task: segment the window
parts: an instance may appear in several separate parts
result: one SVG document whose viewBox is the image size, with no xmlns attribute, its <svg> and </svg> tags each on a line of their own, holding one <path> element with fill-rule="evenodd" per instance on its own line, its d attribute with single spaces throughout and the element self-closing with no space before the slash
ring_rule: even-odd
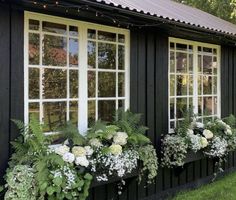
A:
<svg viewBox="0 0 236 200">
<path fill-rule="evenodd" d="M 210 120 L 216 117 L 220 117 L 220 87 L 219 82 L 220 64 L 220 46 L 208 44 L 172 38 L 170 38 L 169 41 L 169 131 L 172 131 L 176 126 L 177 121 L 181 121 L 183 119 L 183 115 L 189 108 L 193 109 L 194 113 L 198 115 L 198 120 L 204 122 Z"/>
<path fill-rule="evenodd" d="M 31 115 L 36 116 L 43 125 L 45 132 L 51 132 L 63 125 L 69 120 L 79 128 L 83 133 L 91 123 L 98 119 L 110 121 L 116 109 L 121 107 L 125 109 L 129 108 L 129 94 L 128 85 L 129 81 L 128 54 L 129 34 L 128 30 L 121 29 L 54 17 L 34 13 L 26 12 L 25 15 L 25 111 L 25 120 L 27 123 Z"/>
</svg>

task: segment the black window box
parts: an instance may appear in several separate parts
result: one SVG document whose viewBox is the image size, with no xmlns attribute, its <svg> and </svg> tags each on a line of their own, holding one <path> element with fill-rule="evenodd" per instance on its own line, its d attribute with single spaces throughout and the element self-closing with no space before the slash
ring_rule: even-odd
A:
<svg viewBox="0 0 236 200">
<path fill-rule="evenodd" d="M 107 178 L 109 179 L 106 181 L 97 181 L 95 177 L 93 180 L 91 186 L 91 188 L 100 186 L 105 185 L 111 183 L 117 182 L 123 180 L 131 178 L 135 178 L 136 176 L 136 179 L 139 174 L 139 168 L 138 168 L 134 170 L 130 173 L 129 173 L 122 177 L 115 176 L 111 176 Z"/>
<path fill-rule="evenodd" d="M 202 160 L 200 159 L 204 158 L 204 155 L 202 151 L 199 151 L 195 153 L 196 152 L 190 151 L 189 151 L 186 156 L 185 161 L 185 163 L 188 163 L 193 162 L 198 160 Z"/>
</svg>

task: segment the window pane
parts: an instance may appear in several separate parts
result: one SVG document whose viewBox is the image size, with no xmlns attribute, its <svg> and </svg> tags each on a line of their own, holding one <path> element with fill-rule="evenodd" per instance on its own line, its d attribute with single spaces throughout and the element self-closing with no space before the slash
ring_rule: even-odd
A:
<svg viewBox="0 0 236 200">
<path fill-rule="evenodd" d="M 193 95 L 193 76 L 189 76 L 189 95 Z"/>
<path fill-rule="evenodd" d="M 217 94 L 217 77 L 213 77 L 213 94 Z"/>
<path fill-rule="evenodd" d="M 39 103 L 29 103 L 29 119 L 31 119 L 33 117 L 38 120 L 39 120 Z"/>
<path fill-rule="evenodd" d="M 125 74 L 123 73 L 118 73 L 118 96 L 120 97 L 124 97 L 125 95 Z"/>
<path fill-rule="evenodd" d="M 170 75 L 170 96 L 175 96 L 175 75 Z"/>
<path fill-rule="evenodd" d="M 79 46 L 78 41 L 77 39 L 71 39 L 70 37 L 69 42 L 69 61 L 70 67 L 78 67 L 78 44 Z"/>
<path fill-rule="evenodd" d="M 123 43 L 125 42 L 125 35 L 121 34 L 119 34 L 118 37 L 118 42 Z"/>
<path fill-rule="evenodd" d="M 177 43 L 176 46 L 177 51 L 178 50 L 187 51 L 187 45 L 185 44 L 181 44 Z"/>
<path fill-rule="evenodd" d="M 173 73 L 175 72 L 175 53 L 171 51 L 170 54 L 170 72 Z"/>
<path fill-rule="evenodd" d="M 91 39 L 96 39 L 96 30 L 88 29 L 88 38 Z"/>
<path fill-rule="evenodd" d="M 202 116 L 203 111 L 202 108 L 202 97 L 199 97 L 198 100 L 198 115 L 201 116 Z"/>
<path fill-rule="evenodd" d="M 171 41 L 170 45 L 170 49 L 173 50 L 174 50 L 175 46 L 175 43 L 172 43 Z"/>
<path fill-rule="evenodd" d="M 29 53 L 28 52 L 29 58 L 29 64 L 32 65 L 39 65 L 40 52 L 39 47 L 40 49 L 40 38 L 39 34 L 29 33 L 29 45 L 28 49 Z"/>
<path fill-rule="evenodd" d="M 45 22 L 45 20 L 42 24 L 43 28 L 43 31 L 55 33 L 62 34 L 66 34 L 66 25 L 49 22 Z"/>
<path fill-rule="evenodd" d="M 88 97 L 95 97 L 96 95 L 96 72 L 94 71 L 88 71 Z"/>
<path fill-rule="evenodd" d="M 184 113 L 186 113 L 187 109 L 187 98 L 177 98 L 177 102 L 176 113 L 176 117 L 178 118 L 182 118 L 184 117 Z"/>
<path fill-rule="evenodd" d="M 202 76 L 198 76 L 198 95 L 201 95 L 202 93 Z"/>
<path fill-rule="evenodd" d="M 43 78 L 43 98 L 47 99 L 62 98 L 66 98 L 67 73 L 66 70 L 54 69 L 44 69 Z"/>
<path fill-rule="evenodd" d="M 44 127 L 43 127 L 45 132 L 54 131 L 60 127 L 66 124 L 66 102 L 49 102 L 47 103 L 43 103 L 43 107 L 44 117 L 43 119 L 44 123 Z"/>
<path fill-rule="evenodd" d="M 218 111 L 217 107 L 218 109 L 218 104 L 217 97 L 213 97 L 213 101 L 214 111 L 215 116 L 216 115 L 218 114 L 217 110 Z"/>
<path fill-rule="evenodd" d="M 203 94 L 212 94 L 212 77 L 210 76 L 203 76 Z"/>
<path fill-rule="evenodd" d="M 89 69 L 94 68 L 96 68 L 96 42 L 94 42 L 88 41 L 88 48 L 87 46 L 88 50 L 88 67 Z"/>
<path fill-rule="evenodd" d="M 213 109 L 212 110 L 213 101 L 212 103 L 213 98 L 211 97 L 203 97 L 203 103 L 204 115 L 212 115 L 213 111 L 212 113 Z"/>
<path fill-rule="evenodd" d="M 88 55 L 88 67 L 89 69 L 94 68 L 96 68 L 96 43 L 91 41 L 88 41 L 88 47 L 87 45 Z"/>
<path fill-rule="evenodd" d="M 71 101 L 69 105 L 70 109 L 69 115 L 70 119 L 70 122 L 76 126 L 78 125 L 78 102 L 76 101 L 72 101 L 72 103 Z"/>
<path fill-rule="evenodd" d="M 29 29 L 32 30 L 39 30 L 39 22 L 40 21 L 36 20 L 29 19 Z"/>
<path fill-rule="evenodd" d="M 98 43 L 98 66 L 99 68 L 108 69 L 116 69 L 116 45 L 114 44 L 112 44 Z"/>
<path fill-rule="evenodd" d="M 170 123 L 170 129 L 174 129 L 175 127 L 175 123 L 176 122 L 172 121 Z"/>
<path fill-rule="evenodd" d="M 116 34 L 114 33 L 106 32 L 102 31 L 98 31 L 98 38 L 99 40 L 114 41 L 115 43 L 116 39 Z"/>
<path fill-rule="evenodd" d="M 79 82 L 78 78 L 79 80 L 78 75 L 78 70 L 71 70 L 69 71 L 70 75 L 69 73 L 70 83 L 70 98 L 78 98 L 78 89 L 79 87 L 78 80 Z"/>
<path fill-rule="evenodd" d="M 114 100 L 109 100 L 103 101 L 105 100 L 99 100 L 98 103 L 98 118 L 104 121 L 112 121 L 113 119 L 114 114 L 116 109 L 116 108 L 115 104 L 116 106 L 115 100 L 113 101 Z"/>
<path fill-rule="evenodd" d="M 187 95 L 187 91 L 188 77 L 187 75 L 177 75 L 177 94 L 178 96 Z"/>
<path fill-rule="evenodd" d="M 118 108 L 124 110 L 125 108 L 125 100 L 118 100 Z"/>
<path fill-rule="evenodd" d="M 121 45 L 119 45 L 118 48 L 118 69 L 122 70 L 125 69 L 125 47 Z"/>
<path fill-rule="evenodd" d="M 215 74 L 216 76 L 217 72 L 217 65 L 218 65 L 217 61 L 217 57 L 213 57 L 213 65 L 212 63 L 213 67 L 213 74 Z"/>
<path fill-rule="evenodd" d="M 172 98 L 170 100 L 170 119 L 174 119 L 175 117 L 175 113 L 174 115 L 175 111 L 175 100 L 176 99 Z"/>
<path fill-rule="evenodd" d="M 43 65 L 61 66 L 65 66 L 67 62 L 67 51 L 66 46 L 67 48 L 67 42 L 66 37 L 61 37 L 48 35 L 44 35 L 43 44 Z"/>
<path fill-rule="evenodd" d="M 193 54 L 189 54 L 189 73 L 193 73 Z"/>
<path fill-rule="evenodd" d="M 186 53 L 182 53 L 176 52 L 176 66 L 177 70 L 176 68 L 177 72 L 179 72 L 186 73 L 187 71 L 187 55 Z"/>
<path fill-rule="evenodd" d="M 115 97 L 116 95 L 116 73 L 108 72 L 99 72 L 98 75 L 98 96 L 101 97 Z"/>
<path fill-rule="evenodd" d="M 75 36 L 73 37 L 78 36 L 78 27 L 74 26 L 69 26 L 69 32 L 70 36 Z"/>
<path fill-rule="evenodd" d="M 212 57 L 210 56 L 203 56 L 203 73 L 206 74 L 211 74 L 212 72 Z"/>
<path fill-rule="evenodd" d="M 29 99 L 39 99 L 39 69 L 37 68 L 29 68 Z"/>
<path fill-rule="evenodd" d="M 200 55 L 198 55 L 198 73 L 202 74 L 202 56 Z"/>
<path fill-rule="evenodd" d="M 96 102 L 94 101 L 88 101 L 88 125 L 91 126 L 95 121 L 96 119 L 95 115 L 96 117 Z"/>
<path fill-rule="evenodd" d="M 212 53 L 212 48 L 203 47 L 203 52 L 210 53 Z"/>
</svg>

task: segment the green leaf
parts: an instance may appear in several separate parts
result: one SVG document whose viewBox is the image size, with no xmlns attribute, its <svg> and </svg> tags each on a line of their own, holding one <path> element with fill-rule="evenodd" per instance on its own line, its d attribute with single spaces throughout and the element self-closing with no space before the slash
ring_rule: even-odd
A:
<svg viewBox="0 0 236 200">
<path fill-rule="evenodd" d="M 4 189 L 4 187 L 2 186 L 0 186 L 0 191 L 1 193 Z"/>
<path fill-rule="evenodd" d="M 62 183 L 62 178 L 58 177 L 57 177 L 53 179 L 53 183 L 57 186 L 60 186 Z"/>
<path fill-rule="evenodd" d="M 42 190 L 42 191 L 46 189 L 48 185 L 47 182 L 44 182 L 44 183 L 40 185 L 40 190 Z"/>
<path fill-rule="evenodd" d="M 47 193 L 50 197 L 55 191 L 54 188 L 51 186 L 50 185 L 47 189 Z"/>
<path fill-rule="evenodd" d="M 91 174 L 87 173 L 86 173 L 84 177 L 86 179 L 91 181 L 93 178 L 93 176 Z"/>
</svg>

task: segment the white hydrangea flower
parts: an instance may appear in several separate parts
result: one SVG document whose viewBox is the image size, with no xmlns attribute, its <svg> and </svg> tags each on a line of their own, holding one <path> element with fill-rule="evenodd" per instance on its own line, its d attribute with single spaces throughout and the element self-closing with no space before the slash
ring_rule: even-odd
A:
<svg viewBox="0 0 236 200">
<path fill-rule="evenodd" d="M 199 128 L 204 128 L 204 124 L 200 122 L 196 122 L 196 127 Z"/>
<path fill-rule="evenodd" d="M 75 158 L 74 154 L 73 154 L 69 152 L 66 153 L 62 156 L 64 157 L 62 157 L 65 162 L 72 163 L 74 162 Z"/>
<path fill-rule="evenodd" d="M 188 129 L 187 131 L 187 135 L 195 134 L 194 133 L 194 131 L 192 129 Z"/>
<path fill-rule="evenodd" d="M 94 138 L 89 141 L 90 145 L 98 148 L 103 146 L 99 139 L 95 138 Z"/>
<path fill-rule="evenodd" d="M 118 132 L 114 135 L 113 140 L 113 142 L 116 144 L 121 145 L 125 145 L 127 143 L 127 139 L 128 137 L 127 133 L 123 132 Z"/>
<path fill-rule="evenodd" d="M 231 128 L 228 128 L 224 131 L 226 135 L 232 135 L 232 132 Z"/>
<path fill-rule="evenodd" d="M 56 154 L 63 156 L 64 154 L 69 152 L 70 150 L 70 148 L 69 147 L 65 145 L 61 145 L 61 146 L 55 148 L 54 150 Z"/>
<path fill-rule="evenodd" d="M 203 136 L 207 139 L 212 139 L 213 138 L 213 134 L 210 130 L 206 129 L 203 131 Z"/>
<path fill-rule="evenodd" d="M 207 139 L 205 137 L 201 137 L 201 142 L 202 148 L 203 148 L 207 147 L 208 143 Z"/>
<path fill-rule="evenodd" d="M 86 150 L 86 154 L 87 156 L 91 156 L 92 155 L 94 151 L 93 150 L 90 146 L 85 146 L 84 149 Z"/>
<path fill-rule="evenodd" d="M 76 156 L 74 157 L 85 156 L 86 154 L 86 149 L 80 146 L 74 146 L 72 149 L 72 153 Z"/>
<path fill-rule="evenodd" d="M 112 153 L 114 155 L 118 155 L 122 153 L 122 146 L 117 144 L 113 144 L 109 147 L 110 153 Z"/>
<path fill-rule="evenodd" d="M 81 157 L 76 157 L 75 162 L 75 164 L 79 166 L 79 165 L 84 167 L 88 167 L 89 163 L 89 160 L 85 157 L 87 156 L 79 156 Z"/>
</svg>

